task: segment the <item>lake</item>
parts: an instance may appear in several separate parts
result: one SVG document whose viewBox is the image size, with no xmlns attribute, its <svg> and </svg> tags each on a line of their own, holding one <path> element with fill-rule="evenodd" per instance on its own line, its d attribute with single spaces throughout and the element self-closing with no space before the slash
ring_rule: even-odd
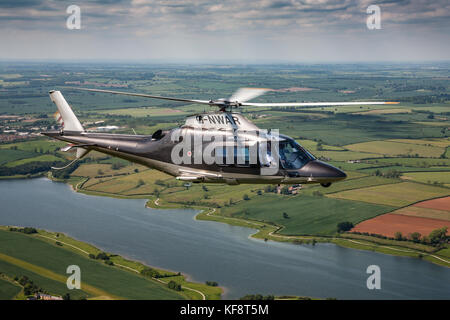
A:
<svg viewBox="0 0 450 320">
<path fill-rule="evenodd" d="M 298 295 L 316 297 L 331 297 L 341 299 L 450 299 L 450 269 L 413 258 L 392 256 L 368 251 L 349 249 L 332 244 L 298 245 L 253 239 L 249 237 L 255 230 L 208 221 L 195 221 L 196 211 L 187 209 L 161 210 L 145 208 L 145 200 L 125 199 L 91 196 L 74 192 L 68 185 L 42 178 L 26 180 L 0 180 L 0 225 L 30 226 L 65 233 L 75 238 L 92 244 L 106 251 L 164 269 L 179 271 L 188 276 L 190 280 L 199 282 L 216 281 L 226 289 L 223 299 L 236 299 L 247 294 Z M 367 290 L 366 281 L 369 276 L 365 271 L 370 264 L 381 267 L 381 290 Z"/>
</svg>

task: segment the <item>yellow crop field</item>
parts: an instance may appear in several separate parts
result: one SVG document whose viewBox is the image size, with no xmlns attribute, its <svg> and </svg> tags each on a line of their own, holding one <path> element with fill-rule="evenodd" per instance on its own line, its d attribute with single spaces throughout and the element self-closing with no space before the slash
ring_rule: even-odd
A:
<svg viewBox="0 0 450 320">
<path fill-rule="evenodd" d="M 449 189 L 434 186 L 411 182 L 403 182 L 399 183 L 369 187 L 359 189 L 344 191 L 328 195 L 327 196 L 335 198 L 359 201 L 367 202 L 371 203 L 388 205 L 396 207 L 401 207 L 423 200 L 449 195 L 450 191 Z"/>
<path fill-rule="evenodd" d="M 405 173 L 402 177 L 403 179 L 412 180 L 424 183 L 433 183 L 435 182 L 445 184 L 450 184 L 450 171 L 446 171 L 448 172 L 411 172 Z"/>
<path fill-rule="evenodd" d="M 202 185 L 193 185 L 188 189 L 168 194 L 163 194 L 163 199 L 170 202 L 181 202 L 198 201 L 212 203 L 217 203 L 223 205 L 229 203 L 229 201 L 235 202 L 242 201 L 245 193 L 251 198 L 256 196 L 254 191 L 257 189 L 262 189 L 264 186 L 254 185 L 238 185 L 231 188 L 225 184 L 209 184 L 205 186 L 207 191 L 204 190 Z"/>
<path fill-rule="evenodd" d="M 156 170 L 148 170 L 137 173 L 119 177 L 112 179 L 107 180 L 90 185 L 87 182 L 84 186 L 87 190 L 110 193 L 122 194 L 126 195 L 152 193 L 156 187 L 161 188 L 154 184 L 156 180 L 165 180 L 173 178 L 164 173 L 160 172 Z M 145 183 L 140 186 L 140 179 Z"/>
<path fill-rule="evenodd" d="M 413 123 L 421 125 L 438 126 L 449 126 L 449 124 L 448 122 L 440 121 L 419 121 L 417 122 L 413 122 Z"/>
<path fill-rule="evenodd" d="M 110 164 L 84 164 L 80 166 L 71 174 L 75 176 L 92 177 L 102 175 L 112 169 Z"/>
<path fill-rule="evenodd" d="M 445 148 L 449 146 L 450 146 L 450 140 L 448 138 L 444 138 L 440 139 L 429 139 L 425 140 L 411 139 L 396 139 L 386 140 L 396 142 L 413 144 L 420 145 L 426 145 L 440 147 Z M 450 123 L 447 124 L 450 126 Z"/>
<path fill-rule="evenodd" d="M 129 165 L 125 167 L 116 170 L 112 169 L 112 164 L 83 164 L 78 168 L 74 171 L 72 175 L 77 176 L 89 177 L 102 176 L 110 175 L 129 174 L 133 173 L 135 169 L 142 171 L 147 170 L 147 168 L 143 166 L 135 164 Z"/>
<path fill-rule="evenodd" d="M 317 142 L 312 140 L 296 140 L 300 145 L 310 151 L 313 151 L 317 150 Z M 321 147 L 325 150 L 330 151 L 345 151 L 345 149 L 341 147 L 337 146 L 324 145 Z"/>
<path fill-rule="evenodd" d="M 336 161 L 358 160 L 360 159 L 373 158 L 382 157 L 382 155 L 375 153 L 364 152 L 344 151 L 313 151 L 313 154 L 317 157 L 322 157 Z"/>
<path fill-rule="evenodd" d="M 391 213 L 395 214 L 399 214 L 402 215 L 419 217 L 426 218 L 445 220 L 450 221 L 450 211 L 438 210 L 429 208 L 425 208 L 414 206 L 408 206 L 408 207 L 397 210 Z"/>
</svg>

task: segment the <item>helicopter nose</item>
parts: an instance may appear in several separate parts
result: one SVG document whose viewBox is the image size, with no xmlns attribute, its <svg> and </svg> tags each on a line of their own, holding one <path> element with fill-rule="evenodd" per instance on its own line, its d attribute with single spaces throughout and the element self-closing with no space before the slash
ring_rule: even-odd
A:
<svg viewBox="0 0 450 320">
<path fill-rule="evenodd" d="M 308 176 L 311 176 L 315 178 L 327 178 L 334 181 L 343 180 L 348 176 L 343 171 L 331 165 L 326 163 L 319 160 L 313 160 L 308 163 L 301 169 L 302 173 Z"/>
</svg>

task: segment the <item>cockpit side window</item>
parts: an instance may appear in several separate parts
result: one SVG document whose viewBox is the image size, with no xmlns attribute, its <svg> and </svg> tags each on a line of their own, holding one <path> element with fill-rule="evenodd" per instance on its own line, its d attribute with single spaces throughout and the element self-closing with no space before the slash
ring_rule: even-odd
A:
<svg viewBox="0 0 450 320">
<path fill-rule="evenodd" d="M 288 140 L 281 141 L 279 147 L 280 161 L 282 166 L 286 169 L 299 169 L 307 163 L 315 158 L 292 139 L 286 139 Z"/>
</svg>

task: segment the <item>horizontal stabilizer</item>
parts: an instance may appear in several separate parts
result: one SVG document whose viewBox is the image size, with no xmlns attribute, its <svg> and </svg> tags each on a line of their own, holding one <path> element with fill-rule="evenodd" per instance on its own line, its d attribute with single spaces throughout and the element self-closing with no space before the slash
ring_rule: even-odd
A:
<svg viewBox="0 0 450 320">
<path fill-rule="evenodd" d="M 59 150 L 63 152 L 71 151 L 75 149 L 76 151 L 76 159 L 79 159 L 85 156 L 90 150 L 83 147 L 91 146 L 94 144 L 85 144 L 79 145 L 69 144 L 64 147 L 63 147 Z"/>
</svg>

